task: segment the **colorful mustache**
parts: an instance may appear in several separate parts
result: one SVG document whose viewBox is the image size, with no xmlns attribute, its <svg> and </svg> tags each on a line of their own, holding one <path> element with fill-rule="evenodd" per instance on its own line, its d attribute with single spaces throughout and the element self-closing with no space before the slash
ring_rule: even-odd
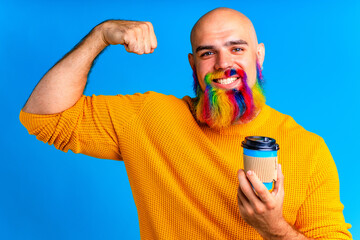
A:
<svg viewBox="0 0 360 240">
<path fill-rule="evenodd" d="M 225 71 L 218 71 L 211 73 L 207 74 L 205 77 L 205 82 L 207 85 L 211 85 L 211 81 L 215 79 L 226 78 L 228 78 L 232 76 L 236 75 L 242 78 L 246 77 L 246 75 L 244 71 L 240 69 L 238 70 L 233 69 L 229 69 Z"/>
</svg>

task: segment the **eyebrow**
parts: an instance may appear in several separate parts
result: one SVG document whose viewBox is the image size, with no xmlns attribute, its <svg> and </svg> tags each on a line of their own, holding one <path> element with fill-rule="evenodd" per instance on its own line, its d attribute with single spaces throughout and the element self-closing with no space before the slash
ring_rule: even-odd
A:
<svg viewBox="0 0 360 240">
<path fill-rule="evenodd" d="M 232 41 L 229 41 L 224 44 L 224 46 L 241 45 L 248 45 L 248 43 L 244 40 L 236 40 Z M 210 50 L 216 48 L 212 45 L 203 45 L 205 46 L 200 46 L 196 48 L 196 53 L 202 50 Z"/>
</svg>

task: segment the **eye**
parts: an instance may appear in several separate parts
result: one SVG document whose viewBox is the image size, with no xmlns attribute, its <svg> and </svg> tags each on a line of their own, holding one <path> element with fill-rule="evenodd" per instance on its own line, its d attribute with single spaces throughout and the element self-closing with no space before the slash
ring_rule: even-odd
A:
<svg viewBox="0 0 360 240">
<path fill-rule="evenodd" d="M 243 48 L 235 47 L 237 48 L 233 48 L 232 51 L 235 52 L 239 52 L 243 51 Z"/>
<path fill-rule="evenodd" d="M 208 52 L 205 52 L 200 55 L 201 57 L 205 57 L 213 54 L 214 53 L 210 51 L 206 51 Z"/>
</svg>

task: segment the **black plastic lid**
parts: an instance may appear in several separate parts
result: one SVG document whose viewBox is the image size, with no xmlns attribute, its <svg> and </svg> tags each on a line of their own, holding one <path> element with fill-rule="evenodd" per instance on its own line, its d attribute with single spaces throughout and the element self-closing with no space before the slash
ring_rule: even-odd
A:
<svg viewBox="0 0 360 240">
<path fill-rule="evenodd" d="M 277 144 L 275 139 L 267 137 L 259 136 L 247 136 L 246 138 L 245 136 L 245 141 L 242 142 L 242 147 L 253 150 L 266 151 L 275 151 L 279 150 L 279 145 Z"/>
</svg>

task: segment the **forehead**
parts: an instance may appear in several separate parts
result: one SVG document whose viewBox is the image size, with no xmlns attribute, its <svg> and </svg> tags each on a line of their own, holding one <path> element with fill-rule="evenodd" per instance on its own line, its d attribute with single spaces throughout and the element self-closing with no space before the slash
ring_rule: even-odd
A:
<svg viewBox="0 0 360 240">
<path fill-rule="evenodd" d="M 249 45 L 254 45 L 255 41 L 252 30 L 254 29 L 245 22 L 234 19 L 221 20 L 213 19 L 217 21 L 209 21 L 199 24 L 194 32 L 193 37 L 193 49 L 195 49 L 199 46 L 204 45 L 221 45 L 229 41 L 243 40 L 249 43 Z"/>
<path fill-rule="evenodd" d="M 220 28 L 216 28 L 200 29 L 194 37 L 194 43 L 199 45 L 206 44 L 219 44 L 232 40 L 244 40 L 248 42 L 250 41 L 250 35 L 248 31 L 241 26 L 233 27 L 224 26 Z"/>
</svg>

